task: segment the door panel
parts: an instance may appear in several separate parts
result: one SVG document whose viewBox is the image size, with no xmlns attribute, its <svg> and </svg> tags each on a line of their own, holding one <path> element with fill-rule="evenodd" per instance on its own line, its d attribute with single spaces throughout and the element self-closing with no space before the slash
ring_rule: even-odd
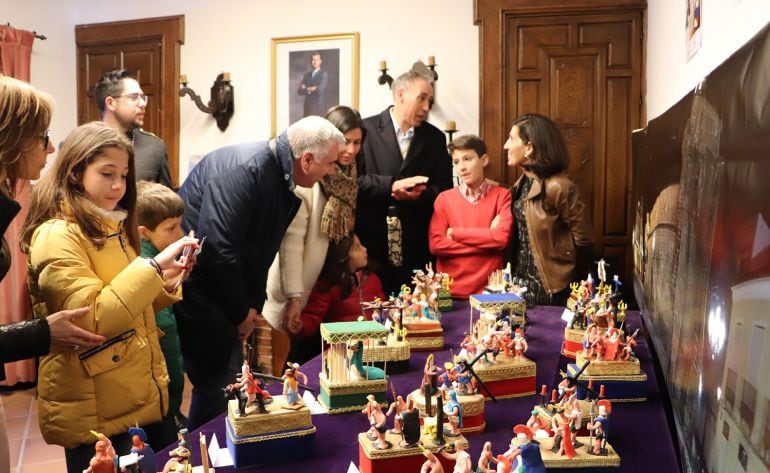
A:
<svg viewBox="0 0 770 473">
<path fill-rule="evenodd" d="M 476 0 L 476 21 L 480 26 L 481 64 L 480 133 L 490 147 L 501 146 L 507 137 L 512 120 L 525 113 L 539 113 L 551 117 L 563 130 L 572 158 L 569 173 L 590 210 L 596 236 L 595 253 L 606 257 L 612 265 L 612 272 L 631 280 L 629 197 L 631 186 L 630 155 L 630 133 L 642 124 L 643 43 L 642 39 L 644 0 Z M 488 165 L 490 177 L 510 184 L 519 176 L 507 166 L 504 155 Z"/>
<path fill-rule="evenodd" d="M 83 123 L 101 118 L 94 100 L 94 86 L 104 72 L 117 69 L 126 69 L 136 78 L 148 98 L 143 128 L 159 136 L 168 146 L 170 172 L 174 186 L 178 185 L 179 115 L 179 81 L 180 47 L 184 40 L 184 16 L 166 17 L 76 26 L 76 36 L 78 67 L 78 123 Z"/>
</svg>

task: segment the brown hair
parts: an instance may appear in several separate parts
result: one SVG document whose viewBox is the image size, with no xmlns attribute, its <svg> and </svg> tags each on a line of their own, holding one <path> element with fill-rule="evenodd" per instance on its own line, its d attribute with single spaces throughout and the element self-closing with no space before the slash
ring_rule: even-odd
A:
<svg viewBox="0 0 770 473">
<path fill-rule="evenodd" d="M 142 225 L 152 231 L 161 223 L 166 219 L 180 217 L 184 214 L 184 203 L 180 196 L 172 190 L 164 185 L 158 183 L 146 181 L 141 181 L 137 183 L 137 200 L 136 205 L 138 225 Z"/>
<path fill-rule="evenodd" d="M 138 254 L 140 244 L 136 221 L 136 191 L 134 153 L 133 148 L 127 138 L 120 132 L 101 122 L 91 122 L 75 128 L 65 140 L 61 147 L 58 158 L 52 170 L 40 180 L 33 190 L 28 214 L 22 230 L 22 250 L 28 252 L 32 236 L 37 227 L 51 218 L 63 218 L 78 224 L 83 233 L 92 241 L 97 248 L 101 249 L 106 238 L 100 225 L 101 216 L 95 211 L 93 205 L 84 194 L 82 181 L 86 168 L 109 148 L 117 148 L 127 152 L 129 159 L 129 170 L 126 179 L 126 191 L 118 205 L 128 213 L 124 226 L 130 244 Z M 69 207 L 69 212 L 64 212 L 65 207 Z"/>
<path fill-rule="evenodd" d="M 558 126 L 551 120 L 544 116 L 536 114 L 526 114 L 514 120 L 512 125 L 518 127 L 519 134 L 522 141 L 533 145 L 533 152 L 529 162 L 521 166 L 536 174 L 541 180 L 567 170 L 570 163 L 570 157 L 564 136 Z"/>
<path fill-rule="evenodd" d="M 53 110 L 53 99 L 47 94 L 38 90 L 26 83 L 10 77 L 0 75 L 0 193 L 10 198 L 14 197 L 16 182 L 19 178 L 24 165 L 24 154 L 34 146 L 42 146 L 40 139 L 49 127 Z"/>
<path fill-rule="evenodd" d="M 450 154 L 457 150 L 471 150 L 475 151 L 479 158 L 488 153 L 485 142 L 479 136 L 468 134 L 459 136 L 450 142 L 447 146 L 447 148 Z"/>
</svg>

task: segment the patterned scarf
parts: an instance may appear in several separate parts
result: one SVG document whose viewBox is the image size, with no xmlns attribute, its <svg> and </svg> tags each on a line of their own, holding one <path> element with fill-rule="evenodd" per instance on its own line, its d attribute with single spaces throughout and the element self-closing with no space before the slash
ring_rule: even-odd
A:
<svg viewBox="0 0 770 473">
<path fill-rule="evenodd" d="M 357 182 L 357 171 L 355 165 L 342 165 L 334 163 L 335 172 L 324 177 L 319 183 L 322 190 L 328 199 L 323 210 L 321 224 L 321 233 L 327 236 L 336 243 L 342 238 L 350 234 L 354 225 L 354 214 L 358 189 Z"/>
</svg>

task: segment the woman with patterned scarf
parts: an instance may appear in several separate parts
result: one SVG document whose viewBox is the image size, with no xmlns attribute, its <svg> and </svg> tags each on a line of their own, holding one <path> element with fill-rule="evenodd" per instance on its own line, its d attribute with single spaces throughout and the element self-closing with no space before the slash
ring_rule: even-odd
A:
<svg viewBox="0 0 770 473">
<path fill-rule="evenodd" d="M 260 366 L 272 366 L 274 376 L 282 375 L 289 351 L 290 343 L 289 334 L 297 333 L 301 328 L 300 315 L 317 280 L 323 266 L 330 241 L 336 242 L 350 234 L 353 229 L 357 192 L 356 160 L 366 134 L 360 114 L 354 109 L 344 106 L 335 106 L 324 116 L 344 134 L 346 146 L 340 149 L 334 172 L 311 188 L 295 187 L 294 193 L 302 200 L 301 207 L 288 229 L 268 275 L 267 290 L 267 300 L 263 308 L 263 323 L 256 330 L 270 331 L 272 352 L 262 351 L 258 354 Z M 263 350 L 271 350 L 266 345 Z"/>
</svg>

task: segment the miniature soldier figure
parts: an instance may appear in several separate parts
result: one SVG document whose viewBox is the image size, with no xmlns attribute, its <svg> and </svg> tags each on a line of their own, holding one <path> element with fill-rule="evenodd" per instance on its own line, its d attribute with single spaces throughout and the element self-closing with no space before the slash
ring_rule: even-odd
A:
<svg viewBox="0 0 770 473">
<path fill-rule="evenodd" d="M 637 345 L 636 337 L 638 333 L 639 329 L 637 328 L 631 336 L 627 337 L 625 344 L 622 351 L 622 360 L 627 361 L 631 360 L 636 359 L 634 349 Z"/>
<path fill-rule="evenodd" d="M 445 436 L 454 437 L 461 435 L 461 428 L 463 427 L 462 414 L 462 409 L 457 399 L 457 395 L 455 389 L 450 389 L 442 388 L 445 393 L 448 393 L 450 400 L 444 406 L 444 412 L 448 417 L 450 428 L 445 432 Z"/>
<path fill-rule="evenodd" d="M 609 416 L 611 413 L 611 404 L 609 400 L 605 399 L 601 399 L 597 403 L 599 414 L 595 420 L 591 424 L 586 427 L 593 432 L 593 436 L 594 442 L 592 446 L 592 453 L 596 455 L 606 455 L 607 453 L 606 446 L 609 427 Z"/>
<path fill-rule="evenodd" d="M 516 435 L 516 439 L 518 442 L 518 448 L 512 439 L 511 443 L 511 447 L 505 456 L 511 461 L 517 456 L 521 456 L 523 469 L 527 473 L 546 473 L 546 469 L 544 465 L 540 451 L 540 445 L 532 442 L 532 433 L 526 425 L 519 424 L 514 427 L 513 431 Z"/>
<path fill-rule="evenodd" d="M 401 395 L 396 396 L 396 400 L 391 403 L 387 412 L 385 413 L 386 417 L 391 416 L 389 415 L 394 414 L 394 428 L 387 432 L 391 434 L 401 435 L 403 432 L 403 413 L 406 409 L 406 403 Z"/>
<path fill-rule="evenodd" d="M 446 450 L 441 450 L 441 455 L 445 458 L 452 460 L 455 460 L 455 465 L 453 469 L 453 473 L 472 473 L 472 464 L 470 455 L 466 449 L 467 446 L 465 442 L 461 440 L 456 440 L 454 443 L 454 453 L 447 452 Z"/>
<path fill-rule="evenodd" d="M 367 438 L 373 441 L 373 447 L 379 450 L 383 450 L 391 448 L 392 444 L 386 440 L 385 435 L 386 429 L 386 417 L 381 408 L 374 395 L 370 394 L 367 397 L 368 402 L 366 407 L 361 412 L 366 415 L 371 428 L 367 431 Z"/>
</svg>

